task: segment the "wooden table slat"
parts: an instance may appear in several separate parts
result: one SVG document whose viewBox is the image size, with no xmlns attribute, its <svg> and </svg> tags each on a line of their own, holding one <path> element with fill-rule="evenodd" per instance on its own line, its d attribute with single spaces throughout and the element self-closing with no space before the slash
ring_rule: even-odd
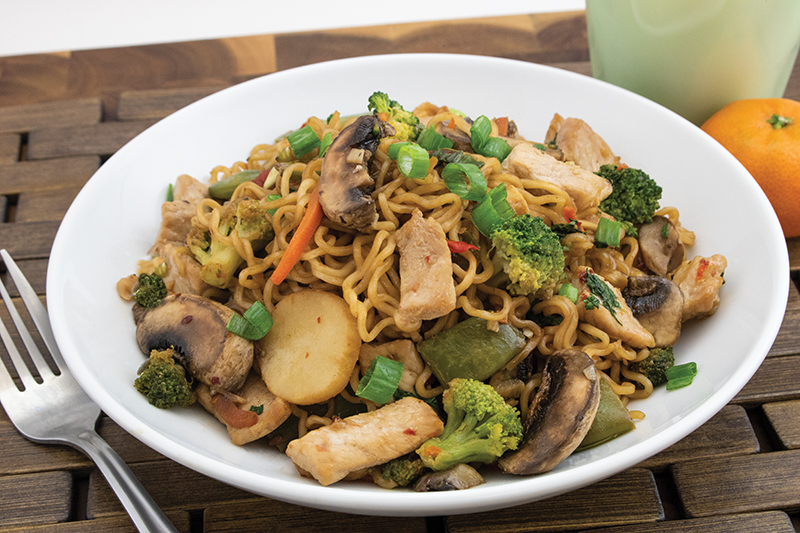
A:
<svg viewBox="0 0 800 533">
<path fill-rule="evenodd" d="M 0 133 L 23 133 L 44 127 L 50 128 L 54 127 L 73 126 L 98 123 L 102 118 L 102 106 L 100 98 L 83 98 L 79 99 L 31 104 L 0 108 Z"/>
<path fill-rule="evenodd" d="M 773 452 L 733 458 L 707 459 L 674 464 L 672 470 L 676 486 L 687 516 L 691 518 L 735 513 L 770 510 L 794 511 L 800 508 L 800 450 Z"/>
<path fill-rule="evenodd" d="M 155 120 L 142 120 L 127 122 L 109 122 L 83 126 L 48 128 L 43 128 L 32 131 L 29 135 L 27 157 L 32 160 L 79 155 L 111 155 L 124 145 L 153 124 Z"/>
<path fill-rule="evenodd" d="M 14 195 L 28 191 L 37 191 L 70 187 L 82 187 L 100 167 L 100 158 L 95 155 L 82 156 L 59 158 L 37 161 L 25 161 L 10 165 L 0 165 L 0 174 L 3 178 L 0 182 L 0 194 L 7 195 Z"/>
<path fill-rule="evenodd" d="M 59 226 L 61 221 L 40 221 L 38 222 L 4 223 L 0 224 L 0 248 L 5 248 L 15 260 L 48 258 Z"/>
<path fill-rule="evenodd" d="M 159 89 L 140 91 L 127 91 L 120 94 L 117 113 L 118 120 L 124 121 L 148 119 L 160 119 L 202 98 L 225 88 L 225 86 L 215 86 L 213 87 L 194 87 L 171 89 Z"/>
<path fill-rule="evenodd" d="M 796 533 L 789 516 L 785 513 L 778 511 L 728 515 L 724 516 L 670 521 L 647 524 L 639 524 L 635 526 L 626 526 L 595 529 L 578 533 L 751 533 L 755 532 L 774 533 Z"/>
<path fill-rule="evenodd" d="M 765 404 L 761 407 L 769 420 L 771 426 L 780 442 L 785 449 L 796 449 L 800 448 L 800 400 L 783 402 L 774 402 Z"/>
<path fill-rule="evenodd" d="M 706 423 L 686 437 L 663 451 L 637 465 L 639 467 L 649 468 L 658 471 L 678 462 L 696 459 L 751 454 L 759 452 L 760 446 L 755 433 L 745 410 L 740 406 L 728 405 Z"/>
<path fill-rule="evenodd" d="M 748 406 L 756 405 L 767 402 L 800 399 L 800 390 L 797 385 L 800 381 L 800 356 L 768 357 L 745 387 L 733 398 L 732 402 Z"/>
<path fill-rule="evenodd" d="M 14 216 L 14 223 L 25 222 L 55 221 L 60 222 L 80 190 L 80 187 L 68 187 L 59 189 L 39 190 L 23 193 L 19 195 Z"/>
<path fill-rule="evenodd" d="M 12 164 L 18 160 L 21 144 L 21 136 L 16 134 L 0 134 L 0 165 Z"/>
<path fill-rule="evenodd" d="M 203 533 L 234 533 L 264 531 L 272 533 L 292 533 L 297 531 L 324 532 L 372 533 L 378 531 L 387 531 L 409 533 L 426 533 L 426 519 L 421 517 L 386 517 L 353 515 L 320 510 L 311 512 L 302 507 L 267 499 L 260 499 L 257 504 L 249 503 L 237 503 L 212 505 L 205 510 Z"/>
<path fill-rule="evenodd" d="M 563 531 L 604 526 L 653 522 L 664 519 L 664 513 L 653 475 L 649 470 L 633 468 L 587 487 L 556 497 L 495 512 L 481 513 L 446 517 L 447 533 L 484 533 L 490 529 L 493 533 L 520 533 L 532 530 L 534 524 L 537 532 Z"/>
<path fill-rule="evenodd" d="M 200 509 L 223 502 L 253 502 L 262 499 L 260 497 L 207 477 L 172 461 L 156 461 L 129 465 L 132 471 L 155 501 L 163 510 L 187 510 Z M 100 473 L 96 470 L 91 473 L 87 509 L 87 518 L 105 517 L 120 514 L 125 512 L 116 496 Z"/>
<path fill-rule="evenodd" d="M 39 524 L 65 521 L 69 519 L 72 507 L 72 477 L 68 472 L 59 471 L 22 475 L 4 476 L 0 477 L 0 526 L 27 524 Z"/>
<path fill-rule="evenodd" d="M 36 526 L 27 525 L 23 526 L 0 527 L 0 533 L 137 533 L 138 529 L 128 516 L 118 516 L 114 517 L 94 519 Z M 167 517 L 180 533 L 191 533 L 190 513 L 181 511 L 166 512 Z"/>
<path fill-rule="evenodd" d="M 19 260 L 14 256 L 15 261 L 37 294 L 44 295 L 46 287 L 46 273 L 49 260 L 45 259 Z M 8 276 L 3 266 L 0 278 L 5 285 L 11 297 L 15 298 L 20 295 L 13 283 Z"/>
</svg>

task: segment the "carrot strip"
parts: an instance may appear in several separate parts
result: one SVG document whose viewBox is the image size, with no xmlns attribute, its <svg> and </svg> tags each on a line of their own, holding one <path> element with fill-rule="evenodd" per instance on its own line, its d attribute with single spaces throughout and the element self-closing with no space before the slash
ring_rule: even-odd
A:
<svg viewBox="0 0 800 533">
<path fill-rule="evenodd" d="M 563 217 L 569 221 L 574 219 L 576 214 L 576 210 L 574 207 L 570 206 L 564 206 L 563 211 Z"/>
<path fill-rule="evenodd" d="M 258 421 L 258 415 L 252 411 L 245 411 L 238 408 L 230 399 L 220 394 L 213 397 L 212 402 L 220 415 L 228 425 L 236 429 L 241 429 L 255 425 Z"/>
<path fill-rule="evenodd" d="M 277 285 L 284 281 L 286 277 L 299 260 L 302 253 L 311 240 L 322 219 L 323 214 L 323 210 L 319 201 L 319 196 L 318 185 L 313 190 L 305 213 L 299 225 L 291 239 L 279 263 L 270 278 L 273 284 Z"/>
</svg>

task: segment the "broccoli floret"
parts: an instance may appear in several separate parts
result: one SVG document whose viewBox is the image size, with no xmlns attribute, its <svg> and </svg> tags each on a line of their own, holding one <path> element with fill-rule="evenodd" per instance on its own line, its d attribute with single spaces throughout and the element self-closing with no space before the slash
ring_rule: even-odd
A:
<svg viewBox="0 0 800 533">
<path fill-rule="evenodd" d="M 393 460 L 383 466 L 382 473 L 382 477 L 387 480 L 392 481 L 403 488 L 413 482 L 421 476 L 425 470 L 425 466 L 420 458 L 402 457 Z"/>
<path fill-rule="evenodd" d="M 631 365 L 632 370 L 643 374 L 652 382 L 653 386 L 658 386 L 667 382 L 666 370 L 674 365 L 674 356 L 672 346 L 665 348 L 659 348 L 651 349 L 648 357 Z"/>
<path fill-rule="evenodd" d="M 167 289 L 162 278 L 156 274 L 148 274 L 144 273 L 139 275 L 137 285 L 133 292 L 133 297 L 137 304 L 148 309 L 157 307 L 167 295 Z"/>
<path fill-rule="evenodd" d="M 179 405 L 183 407 L 187 407 L 194 403 L 196 398 L 191 386 L 191 382 L 187 379 L 185 369 L 174 361 L 174 349 L 170 348 L 165 350 L 152 350 L 149 358 L 138 371 L 138 376 L 134 382 L 134 387 L 148 398 L 149 402 L 156 407 L 164 409 Z"/>
<path fill-rule="evenodd" d="M 419 119 L 410 112 L 405 110 L 397 101 L 390 99 L 386 93 L 380 92 L 375 92 L 369 97 L 368 104 L 368 108 L 371 113 L 378 115 L 385 114 L 386 116 L 381 118 L 392 125 L 396 132 L 394 139 L 403 140 L 416 141 L 420 131 L 419 126 Z"/>
<path fill-rule="evenodd" d="M 530 295 L 554 289 L 557 283 L 564 276 L 565 260 L 564 252 L 559 237 L 544 222 L 540 217 L 534 217 L 528 214 L 524 214 L 512 218 L 492 234 L 492 243 L 503 260 L 503 269 L 512 283 L 509 287 L 510 291 L 518 295 Z"/>
<path fill-rule="evenodd" d="M 597 173 L 611 182 L 613 189 L 611 194 L 601 202 L 599 206 L 601 210 L 623 223 L 627 233 L 635 232 L 634 225 L 649 223 L 658 207 L 662 192 L 662 188 L 642 170 L 628 167 L 607 164 L 602 166 Z"/>
<path fill-rule="evenodd" d="M 206 229 L 194 226 L 187 236 L 187 247 L 202 266 L 200 273 L 201 279 L 210 285 L 224 289 L 229 285 L 237 270 L 244 260 L 233 246 L 222 241 Z M 233 231 L 237 231 L 240 238 L 250 241 L 254 249 L 263 248 L 274 236 L 274 232 L 268 211 L 259 200 L 244 198 L 226 204 L 222 211 L 218 228 L 221 235 L 228 236 Z"/>
<path fill-rule="evenodd" d="M 516 449 L 522 436 L 522 426 L 517 409 L 506 404 L 502 397 L 489 385 L 474 379 L 456 378 L 449 382 L 448 387 L 443 394 L 443 408 L 448 416 L 442 433 L 437 437 L 428 440 L 416 451 L 425 466 L 437 471 L 449 469 L 457 464 L 475 462 L 492 463 L 506 451 Z"/>
</svg>

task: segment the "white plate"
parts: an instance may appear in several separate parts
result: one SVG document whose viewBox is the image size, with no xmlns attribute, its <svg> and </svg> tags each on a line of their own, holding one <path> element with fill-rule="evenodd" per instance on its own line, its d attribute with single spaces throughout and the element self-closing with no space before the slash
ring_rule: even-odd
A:
<svg viewBox="0 0 800 533">
<path fill-rule="evenodd" d="M 748 382 L 768 351 L 782 322 L 790 281 L 787 249 L 778 221 L 768 201 L 747 171 L 715 141 L 684 119 L 643 98 L 591 78 L 530 63 L 482 57 L 430 54 L 377 56 L 328 62 L 273 74 L 222 91 L 178 111 L 141 134 L 111 157 L 80 192 L 63 220 L 51 253 L 47 283 L 49 311 L 57 341 L 69 366 L 85 390 L 115 422 L 153 449 L 196 471 L 254 493 L 315 508 L 374 515 L 443 515 L 491 510 L 554 496 L 598 481 L 634 465 L 681 439 L 713 416 Z M 696 361 L 700 372 L 691 387 L 672 392 L 662 389 L 635 406 L 648 414 L 635 431 L 602 446 L 573 456 L 546 475 L 531 477 L 489 475 L 485 485 L 464 491 L 437 493 L 383 490 L 371 484 L 342 482 L 326 488 L 299 476 L 288 458 L 261 445 L 232 446 L 223 426 L 201 408 L 162 410 L 152 407 L 131 385 L 144 358 L 135 344 L 131 307 L 117 296 L 114 283 L 131 272 L 155 239 L 167 185 L 183 172 L 205 180 L 213 166 L 246 159 L 251 147 L 297 127 L 310 116 L 326 117 L 336 109 L 345 114 L 364 112 L 368 96 L 378 89 L 410 108 L 427 101 L 456 108 L 472 116 L 510 116 L 526 138 L 541 140 L 554 113 L 586 120 L 628 165 L 644 169 L 664 187 L 662 205 L 678 206 L 683 224 L 697 233 L 697 243 L 690 255 L 722 253 L 729 261 L 720 309 L 711 319 L 687 327 L 676 348 L 678 362 Z"/>
</svg>

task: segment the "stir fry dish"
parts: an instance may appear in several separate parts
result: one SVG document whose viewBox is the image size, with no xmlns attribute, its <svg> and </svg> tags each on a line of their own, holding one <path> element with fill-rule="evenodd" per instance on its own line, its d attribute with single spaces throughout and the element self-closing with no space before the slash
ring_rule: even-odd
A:
<svg viewBox="0 0 800 533">
<path fill-rule="evenodd" d="M 234 445 L 267 445 L 290 457 L 300 474 L 325 485 L 351 480 L 368 480 L 385 488 L 408 487 L 418 491 L 465 489 L 485 482 L 479 469 L 494 468 L 515 476 L 548 473 L 567 457 L 631 431 L 646 413 L 629 409 L 630 400 L 647 398 L 656 386 L 675 391 L 692 383 L 698 363 L 681 361 L 678 343 L 683 323 L 715 314 L 727 260 L 721 255 L 706 257 L 689 254 L 696 236 L 681 224 L 677 208 L 660 206 L 662 188 L 642 169 L 629 167 L 585 121 L 555 115 L 540 140 L 526 140 L 511 117 L 476 116 L 427 102 L 410 111 L 383 92 L 374 92 L 360 115 L 312 117 L 274 143 L 255 146 L 246 160 L 214 168 L 201 180 L 181 174 L 163 202 L 160 230 L 146 260 L 117 284 L 118 295 L 132 303 L 136 342 L 146 357 L 132 383 L 156 408 L 184 408 L 198 403 L 225 426 Z"/>
</svg>

